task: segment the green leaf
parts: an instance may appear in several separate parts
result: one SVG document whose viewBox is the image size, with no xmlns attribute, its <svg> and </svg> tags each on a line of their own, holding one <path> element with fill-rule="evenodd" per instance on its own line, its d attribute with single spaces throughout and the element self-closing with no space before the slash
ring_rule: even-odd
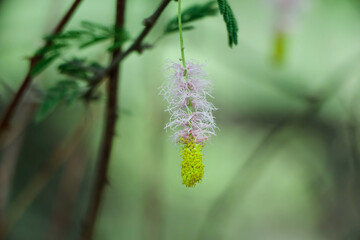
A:
<svg viewBox="0 0 360 240">
<path fill-rule="evenodd" d="M 108 48 L 108 51 L 112 51 L 117 49 L 121 47 L 124 43 L 130 39 L 130 36 L 126 30 L 122 29 L 115 29 L 115 34 L 114 38 L 115 40 L 113 44 Z"/>
<path fill-rule="evenodd" d="M 186 9 L 182 12 L 182 18 L 183 30 L 190 30 L 194 28 L 193 26 L 188 26 L 186 25 L 192 22 L 209 16 L 213 16 L 217 14 L 218 11 L 215 5 L 216 1 L 211 1 L 204 4 L 195 4 Z M 169 21 L 165 28 L 164 32 L 165 34 L 172 33 L 178 31 L 178 17 L 176 16 Z"/>
<path fill-rule="evenodd" d="M 49 41 L 53 44 L 47 48 L 54 48 L 53 45 L 59 47 L 57 48 L 63 47 L 61 48 L 67 47 L 73 45 L 77 45 L 81 49 L 88 47 L 107 40 L 111 40 L 116 39 L 116 44 L 120 45 L 130 39 L 128 33 L 123 29 L 116 28 L 113 26 L 108 27 L 100 24 L 86 21 L 81 22 L 81 30 L 72 30 L 59 34 L 47 36 L 45 38 L 46 41 Z M 41 49 L 42 53 L 44 50 L 48 51 L 48 49 Z M 112 45 L 111 48 L 115 48 Z"/>
<path fill-rule="evenodd" d="M 227 1 L 228 0 L 217 0 L 220 12 L 223 16 L 223 18 L 225 22 L 228 34 L 228 38 L 229 46 L 231 47 L 238 44 L 238 25 L 232 10 L 230 6 Z"/>
<path fill-rule="evenodd" d="M 41 56 L 49 54 L 53 55 L 55 53 L 60 53 L 58 52 L 67 47 L 68 47 L 68 44 L 58 42 L 60 43 L 56 43 L 46 46 L 45 46 L 37 50 L 34 55 Z"/>
<path fill-rule="evenodd" d="M 46 36 L 44 39 L 53 42 L 53 41 L 68 40 L 74 40 L 80 38 L 84 35 L 93 35 L 93 33 L 88 31 L 80 30 L 71 30 L 66 32 L 58 34 Z"/>
<path fill-rule="evenodd" d="M 117 49 L 130 39 L 128 33 L 123 29 L 116 28 L 113 26 L 108 27 L 100 24 L 89 22 L 82 22 L 80 30 L 72 30 L 57 34 L 47 36 L 44 38 L 47 42 L 45 46 L 39 49 L 35 52 L 34 56 L 39 57 L 40 61 L 33 67 L 31 74 L 33 76 L 38 74 L 45 70 L 53 61 L 63 54 L 71 47 L 76 46 L 81 49 L 88 47 L 107 40 L 111 40 L 111 44 L 109 48 L 110 51 Z M 88 74 L 92 75 L 93 71 L 88 72 L 81 68 L 79 70 L 82 74 L 74 73 L 75 69 L 72 69 L 70 75 L 68 71 L 63 71 L 69 75 L 84 79 L 88 78 Z M 85 75 L 80 75 L 85 73 Z"/>
<path fill-rule="evenodd" d="M 54 60 L 60 56 L 60 54 L 59 53 L 55 53 L 55 54 L 45 57 L 33 67 L 31 72 L 31 76 L 34 76 L 39 74 L 51 64 Z"/>
<path fill-rule="evenodd" d="M 123 44 L 123 42 L 117 42 L 115 43 L 109 47 L 106 49 L 111 52 L 115 50 L 120 48 Z"/>
<path fill-rule="evenodd" d="M 100 72 L 104 70 L 104 68 L 99 64 L 95 62 L 87 63 L 85 59 L 73 58 L 73 59 L 66 61 L 60 65 L 59 66 L 58 68 L 61 74 L 64 74 L 73 78 L 75 78 L 87 81 L 91 79 Z"/>
<path fill-rule="evenodd" d="M 87 21 L 82 21 L 81 23 L 82 27 L 92 32 L 98 31 L 102 32 L 111 33 L 113 32 L 113 29 L 109 27 L 96 23 Z"/>
<path fill-rule="evenodd" d="M 121 47 L 129 38 L 129 37 L 126 32 L 122 31 L 124 33 L 120 36 L 116 37 L 116 41 L 106 50 L 111 51 L 112 51 L 117 49 Z"/>
<path fill-rule="evenodd" d="M 41 121 L 46 117 L 52 112 L 54 111 L 57 106 L 61 103 L 65 102 L 69 105 L 75 101 L 80 95 L 81 89 L 77 82 L 76 82 L 72 80 L 63 80 L 59 82 L 55 85 L 55 86 L 49 89 L 44 98 L 43 102 L 38 111 L 36 115 L 35 119 L 37 122 Z"/>
<path fill-rule="evenodd" d="M 110 38 L 106 36 L 101 36 L 99 37 L 93 37 L 93 38 L 88 40 L 83 43 L 80 44 L 79 47 L 81 49 L 85 48 L 98 43 L 106 40 Z"/>
</svg>

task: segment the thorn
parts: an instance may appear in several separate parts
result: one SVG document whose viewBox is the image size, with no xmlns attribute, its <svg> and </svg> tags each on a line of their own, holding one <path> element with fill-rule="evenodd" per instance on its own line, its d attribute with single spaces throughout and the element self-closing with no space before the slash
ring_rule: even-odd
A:
<svg viewBox="0 0 360 240">
<path fill-rule="evenodd" d="M 144 19 L 142 24 L 146 27 L 150 26 L 152 23 L 152 19 L 151 18 L 148 18 Z"/>
<path fill-rule="evenodd" d="M 142 49 L 144 50 L 145 49 L 149 49 L 153 48 L 153 45 L 145 43 L 145 44 L 142 45 Z"/>
</svg>

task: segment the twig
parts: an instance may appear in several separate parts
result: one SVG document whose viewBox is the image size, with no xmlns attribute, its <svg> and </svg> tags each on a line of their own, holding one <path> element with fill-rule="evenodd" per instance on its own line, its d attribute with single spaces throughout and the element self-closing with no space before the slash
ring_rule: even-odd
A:
<svg viewBox="0 0 360 240">
<path fill-rule="evenodd" d="M 94 187 L 90 201 L 89 210 L 88 208 L 83 231 L 83 239 L 88 240 L 93 239 L 93 235 L 97 218 L 104 194 L 104 189 L 107 182 L 108 182 L 107 177 L 108 168 L 110 160 L 112 147 L 115 133 L 117 116 L 118 96 L 118 92 L 120 72 L 120 66 L 118 65 L 110 72 L 110 76 L 108 84 L 108 96 L 105 119 L 106 119 L 105 131 L 102 143 L 103 143 L 100 155 L 96 174 Z M 117 0 L 115 27 L 118 29 L 123 28 L 125 17 L 125 10 L 126 0 Z M 113 51 L 112 56 L 113 61 L 117 55 L 121 54 L 121 48 L 120 48 Z M 113 41 L 118 42 L 117 37 Z"/>
<path fill-rule="evenodd" d="M 91 87 L 85 95 L 85 99 L 91 99 L 94 91 L 102 81 L 102 79 L 109 75 L 113 70 L 117 68 L 118 64 L 124 59 L 131 53 L 135 51 L 140 53 L 144 50 L 143 41 L 152 29 L 155 24 L 162 13 L 170 2 L 172 0 L 162 0 L 159 6 L 153 14 L 149 17 L 144 20 L 143 23 L 145 27 L 130 47 L 125 51 L 118 54 L 114 57 L 112 61 L 106 69 L 89 81 L 93 83 Z"/>
<path fill-rule="evenodd" d="M 81 2 L 83 1 L 81 0 L 75 0 L 73 4 L 63 18 L 55 28 L 52 33 L 52 35 L 57 34 L 62 32 L 64 28 L 71 18 Z"/>
<path fill-rule="evenodd" d="M 20 103 L 31 84 L 35 76 L 32 73 L 35 66 L 43 59 L 43 55 L 36 54 L 30 58 L 30 65 L 27 74 L 24 79 L 19 89 L 6 109 L 1 119 L 0 124 L 0 141 L 3 136 L 4 132 L 9 128 L 11 120 L 13 117 Z M 74 0 L 74 2 L 70 8 L 65 15 L 54 29 L 51 34 L 57 34 L 62 32 L 66 24 L 67 24 L 82 1 L 83 0 Z M 51 40 L 47 40 L 45 43 L 45 46 L 51 46 L 52 44 Z"/>
</svg>

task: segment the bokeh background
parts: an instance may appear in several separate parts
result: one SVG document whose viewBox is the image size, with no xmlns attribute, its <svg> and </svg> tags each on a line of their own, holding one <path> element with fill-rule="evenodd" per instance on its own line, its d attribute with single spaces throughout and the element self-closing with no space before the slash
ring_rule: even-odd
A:
<svg viewBox="0 0 360 240">
<path fill-rule="evenodd" d="M 356 0 L 309 0 L 296 15 L 286 38 L 286 48 L 283 64 L 275 64 L 272 59 L 277 13 L 268 0 L 229 0 L 239 24 L 239 44 L 232 49 L 228 47 L 225 27 L 220 14 L 194 23 L 195 29 L 185 33 L 186 57 L 206 64 L 206 70 L 214 84 L 213 102 L 218 109 L 214 112 L 219 129 L 204 149 L 205 176 L 202 182 L 192 189 L 181 184 L 180 167 L 180 148 L 171 141 L 171 132 L 163 130 L 169 115 L 164 111 L 166 104 L 158 93 L 158 88 L 165 80 L 167 60 L 175 61 L 180 57 L 178 35 L 174 34 L 159 39 L 168 20 L 176 15 L 177 5 L 172 2 L 146 40 L 153 48 L 140 54 L 132 54 L 122 64 L 119 118 L 109 174 L 109 181 L 96 231 L 96 239 L 193 240 L 223 239 L 266 240 L 360 240 L 359 128 L 360 72 L 360 3 Z M 0 170 L 1 214 L 11 218 L 13 222 L 9 239 L 19 240 L 26 239 L 79 239 L 84 217 L 88 204 L 103 127 L 104 92 L 98 101 L 86 106 L 80 101 L 70 106 L 61 106 L 42 122 L 33 121 L 40 95 L 62 78 L 57 72 L 55 63 L 37 79 L 15 119 L 16 134 L 1 150 Z M 0 104 L 2 111 L 20 84 L 27 70 L 27 59 L 42 43 L 42 37 L 48 33 L 71 4 L 71 0 L 0 0 Z M 66 29 L 76 29 L 84 19 L 110 26 L 114 20 L 115 0 L 85 0 Z M 160 0 L 132 0 L 127 2 L 126 27 L 133 39 L 141 31 L 143 19 L 152 13 Z M 102 44 L 83 51 L 74 51 L 63 57 L 81 56 L 107 64 L 108 56 Z M 185 7 L 195 2 L 183 0 Z"/>
</svg>

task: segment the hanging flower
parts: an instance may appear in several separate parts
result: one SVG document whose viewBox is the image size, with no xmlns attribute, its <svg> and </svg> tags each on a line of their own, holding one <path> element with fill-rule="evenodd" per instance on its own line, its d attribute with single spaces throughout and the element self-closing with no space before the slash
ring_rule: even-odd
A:
<svg viewBox="0 0 360 240">
<path fill-rule="evenodd" d="M 272 60 L 278 65 L 282 65 L 285 61 L 286 54 L 287 48 L 287 42 L 288 36 L 296 22 L 297 17 L 299 13 L 305 6 L 308 0 L 266 0 L 274 9 L 276 13 L 275 17 L 276 17 L 274 25 L 275 25 L 274 38 L 274 44 L 272 56 Z"/>
<path fill-rule="evenodd" d="M 175 130 L 174 137 L 175 142 L 184 144 L 183 150 L 181 155 L 183 159 L 181 164 L 182 168 L 181 173 L 184 183 L 187 187 L 191 187 L 201 180 L 204 172 L 204 166 L 202 163 L 202 155 L 201 151 L 205 142 L 211 135 L 215 135 L 216 126 L 212 112 L 216 109 L 213 104 L 207 101 L 207 97 L 211 97 L 212 85 L 207 79 L 207 75 L 203 70 L 203 66 L 192 62 L 187 62 L 186 69 L 180 64 L 172 62 L 168 68 L 171 72 L 168 83 L 161 88 L 161 93 L 169 104 L 167 110 L 170 114 L 170 121 L 165 128 Z"/>
</svg>

